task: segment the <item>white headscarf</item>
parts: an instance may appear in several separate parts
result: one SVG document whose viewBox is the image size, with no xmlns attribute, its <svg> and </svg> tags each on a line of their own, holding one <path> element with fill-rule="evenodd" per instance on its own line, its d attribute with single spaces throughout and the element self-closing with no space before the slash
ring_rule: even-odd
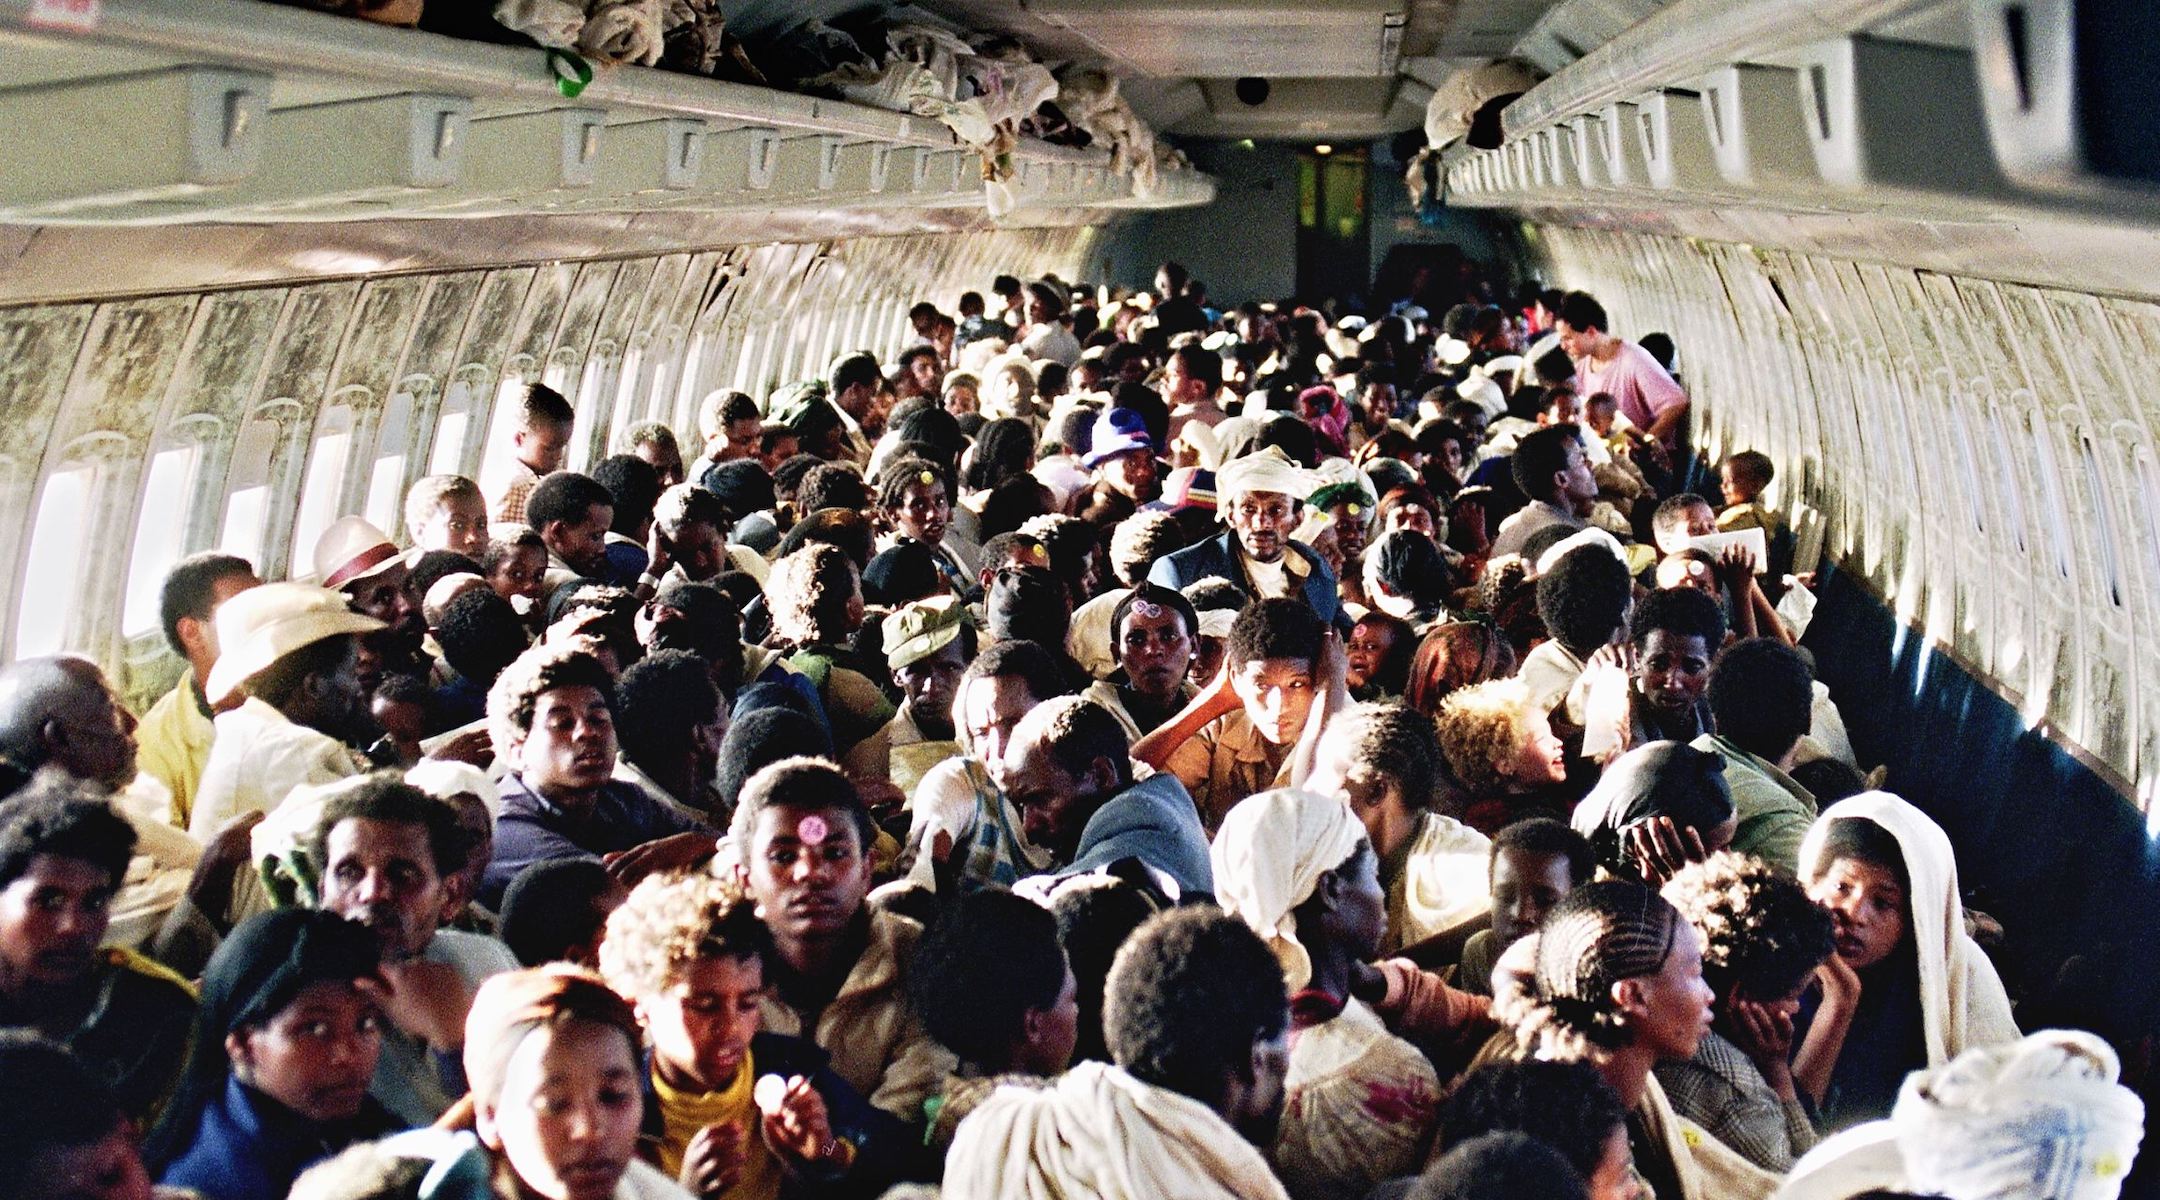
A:
<svg viewBox="0 0 2160 1200">
<path fill-rule="evenodd" d="M 1209 851 L 1219 903 L 1225 912 L 1240 919 L 1258 933 L 1283 964 L 1286 983 L 1292 992 L 1304 987 L 1311 977 L 1311 963 L 1296 934 L 1295 908 L 1312 895 L 1322 874 L 1343 865 L 1367 834 L 1344 799 L 1290 788 L 1257 793 L 1234 806 L 1224 819 Z"/>
<path fill-rule="evenodd" d="M 1969 1050 L 1941 1069 L 1909 1075 L 1891 1116 L 1908 1179 L 1921 1188 L 1962 1200 L 1990 1200 L 2037 1197 L 2053 1200 L 2111 1200 L 2119 1193 L 2143 1136 L 2144 1105 L 2135 1094 L 2117 1083 L 2120 1062 L 2102 1039 L 2085 1032 L 2050 1029 L 2010 1044 Z"/>
<path fill-rule="evenodd" d="M 1862 1125 L 1823 1142 L 1796 1164 L 1777 1200 L 1836 1200 L 1873 1188 L 1919 1190 L 1957 1200 L 2111 1200 L 2119 1194 L 2143 1137 L 2144 1104 L 2117 1081 L 2120 1063 L 2103 1040 L 2085 1032 L 2047 1030 L 2008 1044 L 1973 1049 L 1940 1068 L 1913 1072 L 1905 1081 L 1891 1118 Z"/>
<path fill-rule="evenodd" d="M 1196 1100 L 1142 1083 L 1115 1066 L 1088 1061 L 1072 1068 L 1048 1088 L 1000 1087 L 960 1124 L 947 1158 L 943 1194 L 949 1200 L 1285 1200 L 1288 1196 L 1259 1152 L 1215 1112 Z"/>
<path fill-rule="evenodd" d="M 1291 461 L 1278 445 L 1225 462 L 1217 471 L 1216 493 L 1220 510 L 1226 515 L 1243 495 L 1259 492 L 1282 494 L 1301 504 L 1314 490 L 1311 473 Z"/>
<path fill-rule="evenodd" d="M 1971 1048 L 2015 1041 L 2020 1036 L 2003 985 L 1984 951 L 1966 933 L 1954 855 L 1948 837 L 1932 819 L 1908 802 L 1887 792 L 1866 792 L 1839 802 L 1822 812 L 1800 847 L 1798 861 L 1802 878 L 1809 881 L 1821 874 L 1829 824 L 1838 819 L 1859 818 L 1874 822 L 1897 839 L 1910 881 L 1910 905 L 1929 1066 L 1939 1067 Z"/>
</svg>

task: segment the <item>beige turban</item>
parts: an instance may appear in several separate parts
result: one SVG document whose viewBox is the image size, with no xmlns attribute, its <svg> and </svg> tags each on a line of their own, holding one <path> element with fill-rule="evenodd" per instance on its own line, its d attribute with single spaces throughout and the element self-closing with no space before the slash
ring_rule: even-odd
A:
<svg viewBox="0 0 2160 1200">
<path fill-rule="evenodd" d="M 1312 895 L 1322 875 L 1343 865 L 1366 837 L 1365 829 L 1343 799 L 1292 789 L 1261 792 L 1238 803 L 1226 816 L 1211 846 L 1210 857 L 1220 906 L 1257 932 L 1283 964 L 1286 983 L 1293 993 L 1311 979 L 1311 962 L 1297 938 L 1294 909 Z"/>
<path fill-rule="evenodd" d="M 1287 1195 L 1258 1150 L 1210 1108 L 1188 1097 L 1147 1085 L 1109 1064 L 1089 1062 L 1076 1065 L 1047 1088 L 1001 1087 L 960 1124 L 946 1162 L 943 1196 L 948 1200 L 1063 1200 L 1069 1196 L 1102 1200 L 1287 1200 Z"/>
<path fill-rule="evenodd" d="M 1279 446 L 1271 446 L 1228 462 L 1218 468 L 1216 490 L 1220 507 L 1226 514 L 1242 495 L 1259 492 L 1283 494 L 1301 503 L 1315 488 L 1311 473 L 1289 459 Z"/>
<path fill-rule="evenodd" d="M 2118 1084 L 2119 1061 L 2102 1039 L 2085 1032 L 2048 1029 L 2012 1043 L 1967 1051 L 1942 1068 L 1908 1075 L 1890 1119 L 1911 1185 L 1963 1200 L 2045 1196 L 2051 1200 L 2112 1200 L 2119 1193 L 2142 1140 L 2144 1107 L 2136 1094 Z"/>
</svg>

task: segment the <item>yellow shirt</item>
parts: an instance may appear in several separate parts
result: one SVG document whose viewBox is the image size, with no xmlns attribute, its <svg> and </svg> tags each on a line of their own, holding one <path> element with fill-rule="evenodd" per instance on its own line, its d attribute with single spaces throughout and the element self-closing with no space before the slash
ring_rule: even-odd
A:
<svg viewBox="0 0 2160 1200">
<path fill-rule="evenodd" d="M 685 1152 L 694 1137 L 707 1126 L 733 1125 L 742 1130 L 745 1159 L 737 1184 L 723 1194 L 726 1200 L 777 1200 L 783 1175 L 779 1164 L 761 1137 L 759 1115 L 752 1095 L 756 1074 L 754 1062 L 747 1053 L 732 1083 L 717 1093 L 685 1093 L 669 1087 L 655 1066 L 652 1082 L 666 1133 L 658 1147 L 662 1166 L 670 1178 L 679 1178 Z"/>
<path fill-rule="evenodd" d="M 191 679 L 184 675 L 178 684 L 143 715 L 137 733 L 139 769 L 165 785 L 171 795 L 170 823 L 181 829 L 188 829 L 195 791 L 211 751 L 215 727 L 196 699 Z"/>
</svg>

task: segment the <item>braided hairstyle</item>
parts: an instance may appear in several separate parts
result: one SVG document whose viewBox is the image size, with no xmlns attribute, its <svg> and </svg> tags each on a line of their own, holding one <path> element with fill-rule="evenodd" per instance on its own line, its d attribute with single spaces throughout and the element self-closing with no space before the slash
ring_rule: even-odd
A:
<svg viewBox="0 0 2160 1200">
<path fill-rule="evenodd" d="M 1496 998 L 1495 1016 L 1514 1033 L 1520 1048 L 1529 1056 L 1566 1061 L 1596 1061 L 1629 1044 L 1634 1036 L 1612 994 L 1618 981 L 1658 974 L 1677 939 L 1682 920 L 1678 911 L 1651 888 L 1635 882 L 1603 881 L 1578 886 L 1548 914 L 1539 930 L 1534 976 L 1510 995 Z"/>
</svg>

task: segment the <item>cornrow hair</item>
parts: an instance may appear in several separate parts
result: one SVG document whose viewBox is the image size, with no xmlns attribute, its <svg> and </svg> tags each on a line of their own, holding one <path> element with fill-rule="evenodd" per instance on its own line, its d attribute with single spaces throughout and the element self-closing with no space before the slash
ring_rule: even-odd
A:
<svg viewBox="0 0 2160 1200">
<path fill-rule="evenodd" d="M 1644 884 L 1602 880 L 1573 889 L 1547 916 L 1539 930 L 1534 973 L 1527 986 L 1495 1001 L 1495 1016 L 1512 1031 L 1525 1054 L 1565 1061 L 1596 1060 L 1628 1044 L 1632 1035 L 1611 994 L 1615 983 L 1658 973 L 1672 948 L 1682 919 L 1673 906 Z"/>
<path fill-rule="evenodd" d="M 920 457 L 911 457 L 898 460 L 886 466 L 879 475 L 877 501 L 881 509 L 895 509 L 905 505 L 907 489 L 923 482 L 941 485 L 949 501 L 954 497 L 955 487 L 952 472 L 942 464 Z"/>
</svg>

